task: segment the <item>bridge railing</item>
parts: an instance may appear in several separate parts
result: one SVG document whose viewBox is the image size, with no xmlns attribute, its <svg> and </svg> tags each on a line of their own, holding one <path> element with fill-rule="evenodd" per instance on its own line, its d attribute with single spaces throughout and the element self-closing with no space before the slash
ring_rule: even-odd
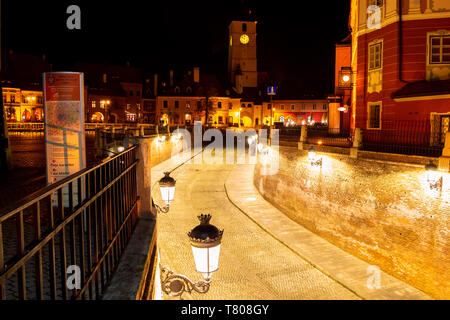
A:
<svg viewBox="0 0 450 320">
<path fill-rule="evenodd" d="M 109 282 L 123 252 L 130 239 L 138 217 L 137 208 L 138 204 L 136 168 L 137 169 L 137 147 L 134 146 L 99 165 L 82 171 L 47 187 L 28 197 L 11 207 L 0 210 L 0 300 L 89 299 L 100 299 Z"/>
</svg>

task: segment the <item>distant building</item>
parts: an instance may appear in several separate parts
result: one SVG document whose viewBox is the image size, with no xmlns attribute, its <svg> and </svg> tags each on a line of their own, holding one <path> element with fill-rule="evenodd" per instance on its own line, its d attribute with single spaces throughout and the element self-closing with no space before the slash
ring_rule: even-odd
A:
<svg viewBox="0 0 450 320">
<path fill-rule="evenodd" d="M 2 95 L 6 118 L 10 122 L 38 122 L 43 121 L 44 115 L 44 110 L 42 86 L 42 73 L 51 71 L 51 65 L 47 63 L 45 55 L 40 57 L 22 54 L 16 54 L 10 51 L 5 64 L 4 79 L 2 82 Z"/>
<path fill-rule="evenodd" d="M 75 70 L 79 72 L 83 72 L 85 77 L 85 104 L 86 122 L 92 122 L 123 123 L 139 123 L 143 122 L 143 98 L 142 69 L 125 66 L 93 64 L 78 62 L 75 66 Z"/>
<path fill-rule="evenodd" d="M 153 95 L 156 99 L 156 118 L 158 123 L 165 125 L 188 125 L 197 122 L 216 127 L 251 127 L 265 125 L 272 125 L 276 122 L 291 125 L 311 124 L 316 122 L 325 124 L 328 120 L 328 100 L 324 97 L 304 96 L 301 91 L 289 85 L 283 86 L 279 94 L 271 99 L 267 93 L 267 88 L 273 84 L 267 73 L 258 72 L 257 49 L 257 24 L 255 20 L 242 18 L 236 21 L 232 21 L 229 26 L 228 63 L 228 78 L 223 78 L 218 75 L 201 73 L 198 67 L 184 74 L 171 70 L 167 81 L 161 81 L 159 86 L 157 76 L 153 83 L 157 89 Z M 147 105 L 152 105 L 151 98 Z"/>
</svg>

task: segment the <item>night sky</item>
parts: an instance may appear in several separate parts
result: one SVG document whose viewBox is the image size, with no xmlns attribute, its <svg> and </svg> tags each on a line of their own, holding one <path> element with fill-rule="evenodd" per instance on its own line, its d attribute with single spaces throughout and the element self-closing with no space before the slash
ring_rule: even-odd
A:
<svg viewBox="0 0 450 320">
<path fill-rule="evenodd" d="M 106 1 L 97 0 L 83 1 L 49 0 L 31 1 L 2 0 L 2 47 L 18 53 L 45 54 L 56 70 L 69 69 L 73 62 L 80 61 L 123 64 L 129 60 L 132 66 L 144 67 L 148 72 L 167 72 L 171 68 L 183 71 L 199 65 L 204 71 L 225 73 L 227 69 L 228 26 L 230 21 L 238 17 L 245 6 L 251 8 L 258 21 L 258 39 L 259 71 L 266 71 L 277 80 L 300 79 L 327 90 L 332 90 L 334 69 L 334 44 L 348 34 L 349 0 L 317 1 L 296 0 L 256 1 L 227 0 L 165 1 L 146 0 Z M 66 8 L 73 3 L 81 7 L 82 30 L 68 30 L 66 26 Z"/>
</svg>

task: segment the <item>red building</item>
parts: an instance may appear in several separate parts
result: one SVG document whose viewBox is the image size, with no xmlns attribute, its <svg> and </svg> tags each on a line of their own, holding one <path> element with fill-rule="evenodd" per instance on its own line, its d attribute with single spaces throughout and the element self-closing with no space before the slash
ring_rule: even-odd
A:
<svg viewBox="0 0 450 320">
<path fill-rule="evenodd" d="M 443 144 L 445 135 L 450 126 L 450 1 L 400 0 L 383 1 L 379 0 L 352 0 L 352 8 L 350 18 L 350 25 L 352 32 L 351 46 L 346 53 L 337 53 L 337 61 L 345 60 L 343 56 L 351 54 L 350 65 L 342 66 L 341 71 L 350 68 L 352 87 L 350 110 L 351 114 L 350 122 L 352 127 L 362 128 L 369 131 L 397 130 L 414 126 L 415 130 L 427 131 L 429 135 L 427 144 Z M 332 107 L 346 107 L 344 99 Z M 344 91 L 342 98 L 346 96 Z"/>
</svg>

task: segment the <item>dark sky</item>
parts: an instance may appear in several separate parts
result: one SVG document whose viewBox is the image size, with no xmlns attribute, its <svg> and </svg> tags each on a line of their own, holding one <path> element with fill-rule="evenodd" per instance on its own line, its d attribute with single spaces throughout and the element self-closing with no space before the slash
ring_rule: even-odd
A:
<svg viewBox="0 0 450 320">
<path fill-rule="evenodd" d="M 333 83 L 334 43 L 347 35 L 350 0 L 316 1 L 299 0 L 253 1 L 225 0 L 197 0 L 187 1 L 133 0 L 121 1 L 83 0 L 33 1 L 3 0 L 2 25 L 3 47 L 20 53 L 45 54 L 57 69 L 69 68 L 72 62 L 78 60 L 122 64 L 129 60 L 132 65 L 144 67 L 150 72 L 166 72 L 171 68 L 191 68 L 195 65 L 212 72 L 226 72 L 227 65 L 228 23 L 239 15 L 242 7 L 250 7 L 258 19 L 258 39 L 259 71 L 266 71 L 278 79 L 305 79 L 325 81 L 329 88 Z M 66 29 L 66 8 L 72 4 L 80 5 L 82 26 L 81 31 Z"/>
</svg>

